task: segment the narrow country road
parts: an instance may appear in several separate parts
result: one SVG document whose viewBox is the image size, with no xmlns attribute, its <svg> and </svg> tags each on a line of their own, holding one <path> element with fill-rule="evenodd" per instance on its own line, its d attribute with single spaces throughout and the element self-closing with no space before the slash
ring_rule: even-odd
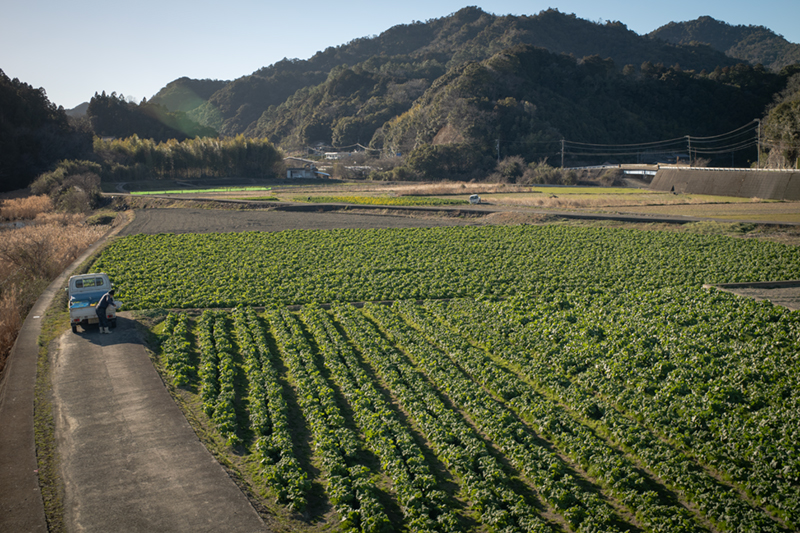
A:
<svg viewBox="0 0 800 533">
<path fill-rule="evenodd" d="M 154 369 L 133 322 L 121 315 L 111 335 L 100 334 L 96 327 L 74 334 L 70 331 L 62 335 L 55 356 L 52 374 L 57 442 L 62 477 L 65 485 L 64 518 L 67 531 L 168 532 L 264 532 L 264 524 L 247 499 L 198 439 Z"/>
</svg>

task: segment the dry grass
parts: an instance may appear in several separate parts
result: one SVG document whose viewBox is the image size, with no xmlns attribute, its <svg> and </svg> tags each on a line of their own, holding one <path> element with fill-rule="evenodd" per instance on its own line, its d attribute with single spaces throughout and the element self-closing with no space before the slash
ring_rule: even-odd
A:
<svg viewBox="0 0 800 533">
<path fill-rule="evenodd" d="M 2 231 L 0 235 L 0 279 L 4 279 L 13 273 L 9 271 L 21 270 L 27 272 L 30 277 L 53 278 L 78 256 L 86 248 L 104 234 L 107 228 L 67 224 L 57 221 Z"/>
<path fill-rule="evenodd" d="M 63 226 L 77 226 L 82 224 L 86 220 L 86 215 L 60 212 L 52 212 L 48 213 L 41 213 L 37 215 L 32 224 L 42 224 L 46 225 Z"/>
<path fill-rule="evenodd" d="M 20 304 L 21 296 L 21 289 L 17 286 L 13 286 L 3 291 L 0 297 L 0 371 L 4 366 L 7 355 L 14 343 L 22 324 L 21 308 Z"/>
<path fill-rule="evenodd" d="M 60 215 L 52 213 L 38 216 L 34 223 L 23 228 L 0 230 L 0 371 L 4 366 L 7 356 L 15 340 L 24 317 L 35 302 L 42 290 L 89 246 L 105 234 L 107 227 L 88 226 L 81 223 L 84 217 L 80 215 Z"/>
<path fill-rule="evenodd" d="M 50 213 L 54 208 L 52 200 L 47 196 L 43 195 L 41 196 L 31 196 L 23 198 L 11 199 L 3 200 L 0 204 L 0 220 L 10 221 L 21 220 L 31 220 L 43 213 Z"/>
<path fill-rule="evenodd" d="M 610 193 L 604 194 L 593 193 L 589 194 L 576 194 L 568 190 L 553 190 L 538 194 L 524 194 L 515 196 L 505 195 L 483 198 L 489 202 L 495 205 L 574 209 L 578 210 L 587 209 L 652 206 L 668 206 L 722 204 L 746 204 L 761 203 L 761 200 L 755 199 L 720 197 L 715 197 L 700 195 L 673 195 L 668 193 L 648 192 L 634 192 L 619 194 Z"/>
<path fill-rule="evenodd" d="M 521 192 L 528 189 L 520 186 L 498 183 L 475 183 L 449 182 L 445 182 L 425 184 L 411 184 L 392 187 L 398 196 L 426 196 L 449 195 L 478 194 L 487 194 L 510 193 Z"/>
</svg>

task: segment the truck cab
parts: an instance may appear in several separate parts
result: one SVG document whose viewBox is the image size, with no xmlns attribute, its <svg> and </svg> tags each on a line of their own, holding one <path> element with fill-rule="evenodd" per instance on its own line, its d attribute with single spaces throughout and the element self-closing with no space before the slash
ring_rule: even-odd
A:
<svg viewBox="0 0 800 533">
<path fill-rule="evenodd" d="M 77 326 L 81 325 L 85 331 L 87 325 L 99 323 L 96 313 L 96 305 L 103 295 L 113 288 L 107 273 L 89 273 L 70 277 L 68 284 L 70 320 L 73 333 L 77 333 Z M 116 306 L 109 306 L 106 311 L 108 320 L 111 327 L 116 327 L 116 311 L 122 304 L 115 300 Z"/>
</svg>

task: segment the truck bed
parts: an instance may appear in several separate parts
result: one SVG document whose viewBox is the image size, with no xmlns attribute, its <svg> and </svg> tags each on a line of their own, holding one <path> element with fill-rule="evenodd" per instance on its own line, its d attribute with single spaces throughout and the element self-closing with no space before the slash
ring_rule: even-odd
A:
<svg viewBox="0 0 800 533">
<path fill-rule="evenodd" d="M 69 302 L 69 309 L 76 309 L 95 306 L 105 293 L 105 291 L 101 291 L 99 292 L 88 292 L 75 295 L 72 298 Z"/>
</svg>

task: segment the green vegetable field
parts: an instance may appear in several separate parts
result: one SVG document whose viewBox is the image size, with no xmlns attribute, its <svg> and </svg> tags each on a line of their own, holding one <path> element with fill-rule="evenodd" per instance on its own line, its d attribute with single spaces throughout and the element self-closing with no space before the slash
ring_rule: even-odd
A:
<svg viewBox="0 0 800 533">
<path fill-rule="evenodd" d="M 488 531 L 581 532 L 796 531 L 800 526 L 800 313 L 703 287 L 704 283 L 800 279 L 800 249 L 766 242 L 686 233 L 551 225 L 377 230 L 288 231 L 275 233 L 131 236 L 112 241 L 92 268 L 109 273 L 128 309 L 163 309 L 161 360 L 173 383 L 194 394 L 218 435 L 246 458 L 259 491 L 293 517 L 289 528 L 314 529 L 322 521 L 337 531 Z"/>
</svg>

